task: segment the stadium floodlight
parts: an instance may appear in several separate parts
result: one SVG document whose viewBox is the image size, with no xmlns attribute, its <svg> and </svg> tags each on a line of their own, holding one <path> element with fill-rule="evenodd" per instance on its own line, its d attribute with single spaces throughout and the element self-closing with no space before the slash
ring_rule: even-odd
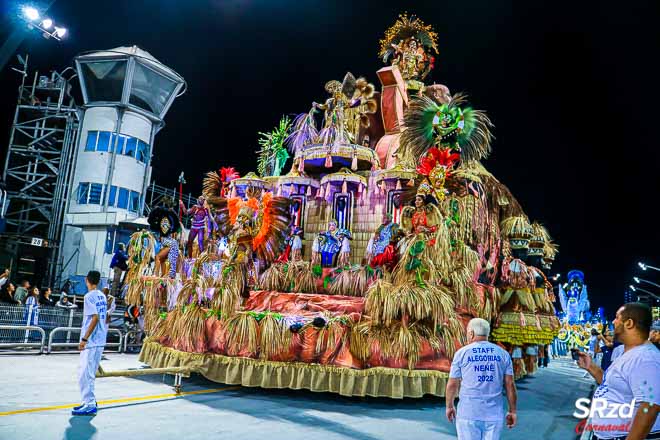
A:
<svg viewBox="0 0 660 440">
<path fill-rule="evenodd" d="M 643 270 L 652 269 L 658 271 L 660 271 L 660 268 L 649 265 L 642 262 L 638 262 L 638 266 Z"/>
<path fill-rule="evenodd" d="M 55 32 L 54 32 L 59 38 L 63 38 L 67 32 L 67 29 L 62 27 L 55 27 Z"/>
<path fill-rule="evenodd" d="M 636 290 L 635 286 L 631 285 L 629 285 L 629 286 L 632 291 L 636 291 Z"/>
<path fill-rule="evenodd" d="M 33 7 L 28 6 L 23 8 L 23 13 L 27 19 L 31 21 L 38 20 L 40 16 L 39 11 Z"/>
<path fill-rule="evenodd" d="M 656 294 L 645 289 L 639 288 L 641 287 L 637 287 L 629 286 L 631 287 L 633 291 L 639 291 L 643 292 L 652 297 L 656 299 L 660 299 L 660 296 L 656 295 Z M 639 294 L 638 295 L 639 297 Z"/>
<path fill-rule="evenodd" d="M 53 22 L 50 18 L 46 18 L 41 22 L 41 26 L 45 29 L 49 29 L 53 26 Z"/>
<path fill-rule="evenodd" d="M 637 284 L 641 284 L 643 282 L 653 286 L 657 288 L 660 288 L 660 284 L 644 279 L 642 279 L 638 277 L 633 277 L 633 279 Z"/>
</svg>

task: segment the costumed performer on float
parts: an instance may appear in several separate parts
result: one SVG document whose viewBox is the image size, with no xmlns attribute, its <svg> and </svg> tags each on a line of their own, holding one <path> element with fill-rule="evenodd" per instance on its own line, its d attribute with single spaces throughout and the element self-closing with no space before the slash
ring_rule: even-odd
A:
<svg viewBox="0 0 660 440">
<path fill-rule="evenodd" d="M 150 212 L 148 219 L 151 231 L 160 236 L 160 249 L 155 256 L 155 269 L 154 271 L 157 276 L 165 276 L 166 272 L 165 267 L 167 261 L 169 264 L 169 270 L 166 275 L 175 279 L 177 271 L 177 265 L 179 254 L 179 244 L 177 240 L 177 236 L 181 229 L 181 224 L 177 214 L 173 209 L 165 207 L 157 207 Z"/>
<path fill-rule="evenodd" d="M 302 236 L 303 232 L 302 229 L 296 226 L 292 226 L 290 234 L 287 239 L 287 243 L 284 252 L 277 258 L 276 262 L 280 263 L 293 262 L 297 262 L 302 261 Z"/>
<path fill-rule="evenodd" d="M 384 213 L 382 218 L 382 222 L 373 235 L 367 248 L 367 263 L 374 267 L 385 267 L 391 270 L 397 264 L 398 258 L 395 246 L 399 231 L 399 224 L 392 222 L 392 215 L 388 213 Z"/>
<path fill-rule="evenodd" d="M 337 223 L 335 220 L 331 220 L 328 224 L 328 230 L 319 233 L 315 239 L 312 246 L 312 265 L 320 265 L 323 267 L 334 267 L 335 256 L 341 251 L 341 243 L 338 237 Z"/>
<path fill-rule="evenodd" d="M 179 201 L 181 209 L 185 215 L 192 215 L 192 222 L 188 237 L 186 248 L 188 258 L 192 258 L 193 244 L 197 237 L 199 253 L 204 252 L 204 241 L 207 235 L 210 231 L 210 224 L 215 224 L 209 207 L 204 196 L 200 195 L 197 200 L 197 203 L 188 209 L 185 206 L 181 200 Z"/>
<path fill-rule="evenodd" d="M 339 241 L 340 245 L 339 254 L 337 260 L 337 267 L 345 267 L 350 265 L 350 254 L 351 250 L 350 245 L 350 240 L 353 238 L 349 230 L 341 228 L 337 232 L 337 237 Z"/>
</svg>

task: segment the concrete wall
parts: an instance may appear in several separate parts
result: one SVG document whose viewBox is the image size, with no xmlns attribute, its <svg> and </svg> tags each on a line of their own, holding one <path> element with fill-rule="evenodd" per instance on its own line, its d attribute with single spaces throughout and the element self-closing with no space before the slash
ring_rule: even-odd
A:
<svg viewBox="0 0 660 440">
<path fill-rule="evenodd" d="M 84 151 L 89 131 L 102 131 L 115 132 L 117 127 L 117 110 L 113 107 L 93 107 L 85 111 L 79 143 L 77 147 L 77 156 L 76 170 L 73 180 L 69 213 L 96 212 L 103 212 L 103 205 L 78 205 L 77 200 L 79 182 L 86 182 L 99 183 L 105 185 L 108 174 L 112 156 L 111 152 Z M 124 188 L 138 192 L 142 194 L 145 178 L 149 165 L 139 161 L 135 158 L 117 154 L 111 174 L 111 185 Z M 152 123 L 145 117 L 134 112 L 126 111 L 123 116 L 119 133 L 136 138 L 148 144 L 151 144 L 151 135 Z M 126 211 L 115 207 L 108 207 L 108 211 Z"/>
</svg>

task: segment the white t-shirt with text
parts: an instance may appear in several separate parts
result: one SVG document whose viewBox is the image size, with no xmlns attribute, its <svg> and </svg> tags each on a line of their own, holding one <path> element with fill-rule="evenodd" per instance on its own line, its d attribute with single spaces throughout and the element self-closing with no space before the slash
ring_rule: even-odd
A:
<svg viewBox="0 0 660 440">
<path fill-rule="evenodd" d="M 107 303 L 105 295 L 100 290 L 93 290 L 84 295 L 83 321 L 81 331 L 81 341 L 89 328 L 92 316 L 98 314 L 98 322 L 94 330 L 88 339 L 86 346 L 87 348 L 100 347 L 104 347 L 106 343 L 108 325 L 106 321 L 107 313 Z"/>
<path fill-rule="evenodd" d="M 626 436 L 628 431 L 619 430 L 611 431 L 597 428 L 601 426 L 630 426 L 637 412 L 640 402 L 645 402 L 660 406 L 660 351 L 651 343 L 647 342 L 622 353 L 617 358 L 613 357 L 618 348 L 623 350 L 623 345 L 618 347 L 612 357 L 612 363 L 603 374 L 603 381 L 594 393 L 594 398 L 606 399 L 608 404 L 624 404 L 628 405 L 635 399 L 634 411 L 631 418 L 620 418 L 618 411 L 615 418 L 608 417 L 611 411 L 607 410 L 601 414 L 596 412 L 591 421 L 594 431 L 599 438 L 606 439 Z M 660 431 L 660 419 L 658 417 L 650 432 Z"/>
<path fill-rule="evenodd" d="M 461 379 L 457 415 L 459 419 L 485 421 L 502 421 L 504 417 L 504 405 L 503 388 L 505 375 L 513 376 L 512 360 L 508 352 L 496 345 L 486 341 L 472 343 L 460 349 L 454 356 L 451 367 L 449 377 Z"/>
</svg>

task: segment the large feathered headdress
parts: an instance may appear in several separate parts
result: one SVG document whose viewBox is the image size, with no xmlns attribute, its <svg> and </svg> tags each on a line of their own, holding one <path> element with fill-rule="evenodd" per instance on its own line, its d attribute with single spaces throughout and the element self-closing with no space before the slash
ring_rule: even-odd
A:
<svg viewBox="0 0 660 440">
<path fill-rule="evenodd" d="M 232 167 L 222 167 L 217 171 L 207 173 L 207 174 L 203 181 L 203 195 L 209 203 L 214 204 L 218 202 L 220 198 L 224 198 L 225 196 L 224 191 L 232 180 L 240 177 L 238 172 Z"/>
<path fill-rule="evenodd" d="M 437 42 L 437 34 L 430 25 L 426 25 L 422 20 L 413 15 L 409 17 L 407 14 L 401 14 L 395 24 L 385 31 L 385 37 L 380 40 L 380 51 L 379 55 L 385 63 L 395 52 L 393 45 L 397 44 L 401 41 L 405 41 L 413 38 L 418 41 L 421 45 L 437 54 L 438 53 Z"/>
<path fill-rule="evenodd" d="M 175 232 L 178 232 L 181 228 L 181 224 L 176 212 L 172 209 L 158 206 L 150 212 L 147 220 L 152 231 L 156 232 L 162 236 L 166 237 Z"/>
<path fill-rule="evenodd" d="M 401 148 L 404 155 L 408 154 L 417 160 L 433 146 L 458 150 L 463 161 L 479 160 L 487 157 L 491 149 L 490 143 L 493 136 L 490 130 L 492 124 L 484 112 L 467 107 L 461 107 L 465 102 L 465 97 L 459 94 L 453 96 L 447 104 L 439 105 L 429 97 L 423 96 L 413 99 L 404 116 L 404 121 L 406 129 L 401 136 Z"/>
<path fill-rule="evenodd" d="M 220 231 L 224 234 L 231 234 L 232 226 L 238 221 L 249 220 L 252 237 L 252 250 L 257 253 L 259 259 L 270 262 L 275 260 L 288 236 L 290 220 L 290 199 L 286 197 L 276 197 L 270 192 L 266 192 L 259 198 L 250 197 L 246 201 L 239 198 L 220 199 L 216 204 L 216 220 Z"/>
</svg>

